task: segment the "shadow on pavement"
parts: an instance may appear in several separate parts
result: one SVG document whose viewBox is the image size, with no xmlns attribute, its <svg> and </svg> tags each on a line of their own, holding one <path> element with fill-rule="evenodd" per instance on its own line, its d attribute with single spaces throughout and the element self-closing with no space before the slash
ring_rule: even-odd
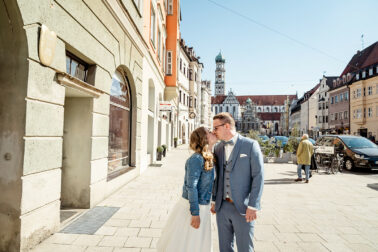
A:
<svg viewBox="0 0 378 252">
<path fill-rule="evenodd" d="M 373 183 L 375 184 L 367 184 L 367 188 L 368 186 L 370 188 L 378 191 L 378 183 Z"/>
<path fill-rule="evenodd" d="M 300 184 L 300 182 L 295 182 L 294 179 L 296 178 L 284 178 L 280 179 L 269 179 L 264 181 L 264 184 L 267 185 L 274 185 L 278 184 L 276 185 L 283 184 L 293 184 L 297 183 Z"/>
</svg>

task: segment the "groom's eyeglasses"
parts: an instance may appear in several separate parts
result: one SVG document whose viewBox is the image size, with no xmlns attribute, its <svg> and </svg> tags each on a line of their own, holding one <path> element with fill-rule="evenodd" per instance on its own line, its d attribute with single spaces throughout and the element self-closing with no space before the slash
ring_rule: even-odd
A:
<svg viewBox="0 0 378 252">
<path fill-rule="evenodd" d="M 217 131 L 218 128 L 225 125 L 225 123 L 222 124 L 214 127 L 213 126 L 213 131 Z"/>
</svg>

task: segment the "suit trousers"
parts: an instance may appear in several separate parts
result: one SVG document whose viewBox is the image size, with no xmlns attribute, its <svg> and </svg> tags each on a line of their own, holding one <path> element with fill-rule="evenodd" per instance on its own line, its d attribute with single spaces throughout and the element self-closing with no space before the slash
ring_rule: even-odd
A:
<svg viewBox="0 0 378 252">
<path fill-rule="evenodd" d="M 241 215 L 235 207 L 234 204 L 227 201 L 222 201 L 222 205 L 216 215 L 218 230 L 219 246 L 220 252 L 234 252 L 234 236 L 235 234 L 238 252 L 254 252 L 253 242 L 254 222 L 246 222 L 245 215 Z"/>
</svg>

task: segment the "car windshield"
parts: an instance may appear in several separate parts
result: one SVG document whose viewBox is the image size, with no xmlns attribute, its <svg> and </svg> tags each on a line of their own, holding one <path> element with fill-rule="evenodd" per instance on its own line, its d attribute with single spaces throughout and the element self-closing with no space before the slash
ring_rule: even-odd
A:
<svg viewBox="0 0 378 252">
<path fill-rule="evenodd" d="M 356 149 L 365 148 L 378 148 L 376 144 L 372 143 L 371 141 L 367 139 L 362 137 L 357 137 L 359 138 L 342 138 L 343 142 L 350 148 L 358 148 Z"/>
</svg>

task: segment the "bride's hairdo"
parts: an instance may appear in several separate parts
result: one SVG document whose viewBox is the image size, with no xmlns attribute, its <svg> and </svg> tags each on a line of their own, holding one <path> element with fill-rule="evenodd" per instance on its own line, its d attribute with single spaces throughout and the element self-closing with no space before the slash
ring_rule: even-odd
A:
<svg viewBox="0 0 378 252">
<path fill-rule="evenodd" d="M 208 130 L 204 127 L 199 127 L 193 131 L 190 137 L 190 148 L 196 152 L 201 154 L 205 161 L 204 168 L 207 172 L 213 168 L 213 160 L 214 158 L 212 153 L 209 149 L 207 135 Z"/>
</svg>

